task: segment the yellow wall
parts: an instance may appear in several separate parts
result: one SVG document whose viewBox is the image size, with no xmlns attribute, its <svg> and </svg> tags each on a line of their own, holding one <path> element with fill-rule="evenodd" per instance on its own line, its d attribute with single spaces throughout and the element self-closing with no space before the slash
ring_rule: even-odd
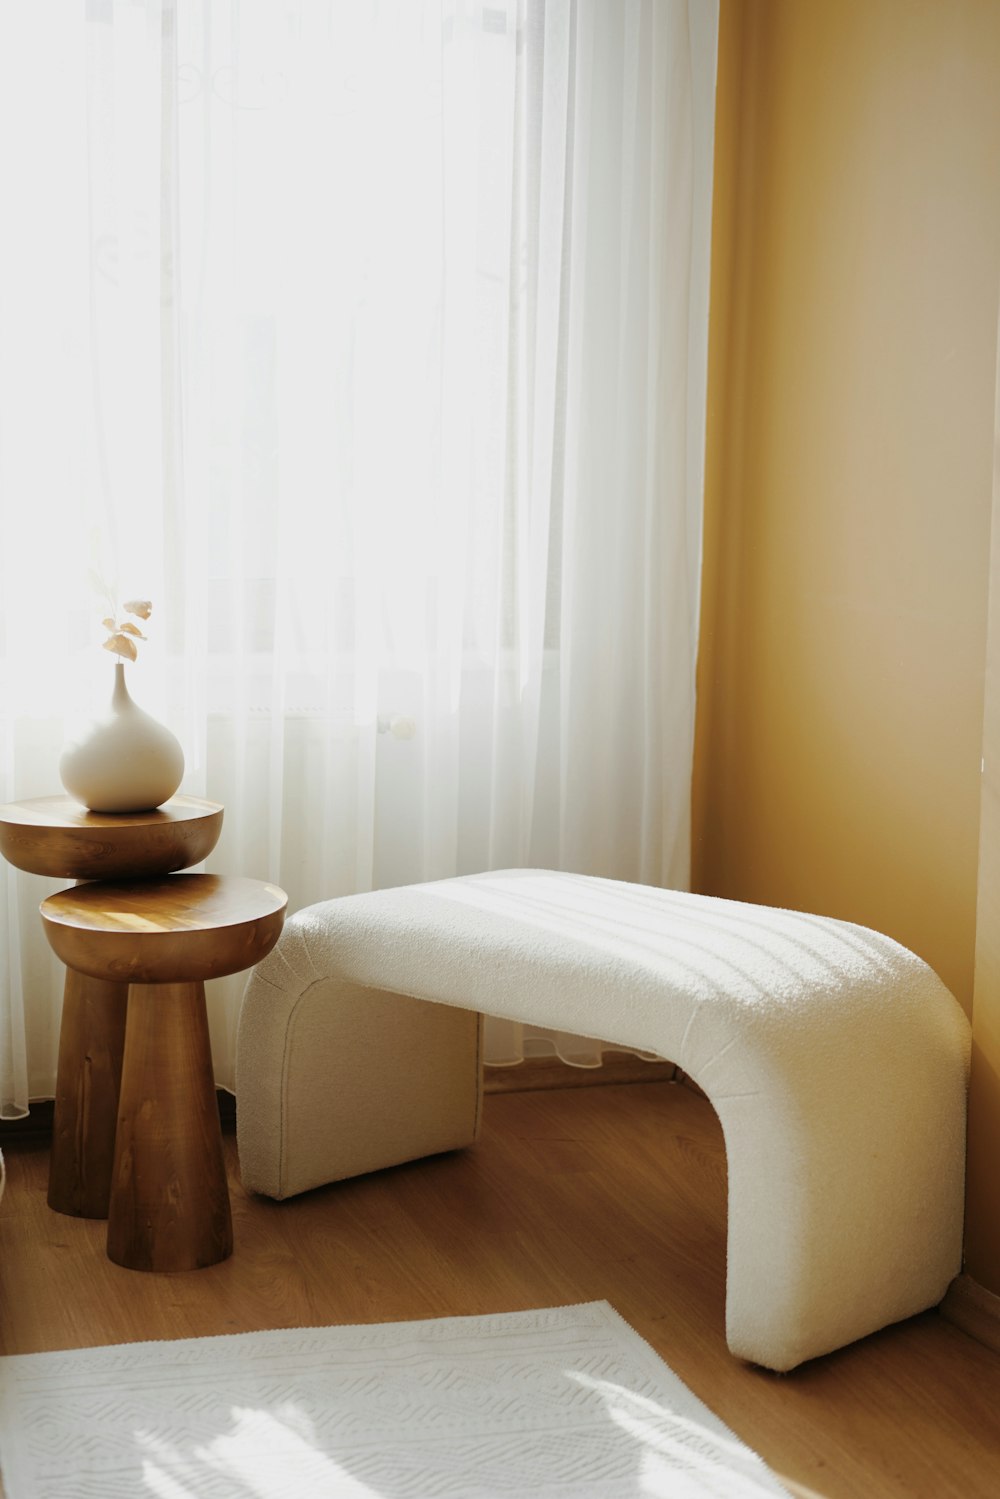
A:
<svg viewBox="0 0 1000 1499">
<path fill-rule="evenodd" d="M 1000 371 L 998 367 L 996 398 L 990 597 L 983 746 L 984 768 L 982 788 L 979 887 L 973 1027 L 973 1049 L 970 1093 L 966 1231 L 966 1271 L 976 1280 L 1000 1296 Z"/>
<path fill-rule="evenodd" d="M 694 887 L 702 891 L 829 914 L 874 926 L 919 952 L 972 1009 L 1000 242 L 1000 2 L 980 0 L 721 0 L 703 618 L 695 776 Z"/>
</svg>

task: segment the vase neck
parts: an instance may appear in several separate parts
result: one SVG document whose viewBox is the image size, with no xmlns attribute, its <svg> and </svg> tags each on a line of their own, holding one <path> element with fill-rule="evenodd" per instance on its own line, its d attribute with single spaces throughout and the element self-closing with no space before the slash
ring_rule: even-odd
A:
<svg viewBox="0 0 1000 1499">
<path fill-rule="evenodd" d="M 120 661 L 115 664 L 115 680 L 111 703 L 112 708 L 121 708 L 132 703 L 126 684 L 124 663 Z"/>
</svg>

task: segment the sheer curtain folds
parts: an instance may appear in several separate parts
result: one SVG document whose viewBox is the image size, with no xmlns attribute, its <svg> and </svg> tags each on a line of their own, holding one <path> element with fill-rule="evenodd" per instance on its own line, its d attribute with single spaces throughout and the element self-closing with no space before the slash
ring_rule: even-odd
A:
<svg viewBox="0 0 1000 1499">
<path fill-rule="evenodd" d="M 140 660 L 127 669 L 132 695 L 181 737 L 188 767 L 182 790 L 226 804 L 224 833 L 209 868 L 274 880 L 289 892 L 291 910 L 330 896 L 494 867 L 541 865 L 680 887 L 688 880 L 688 812 L 698 600 L 717 0 L 350 0 L 89 0 L 55 6 L 6 5 L 0 16 L 0 456 L 0 800 L 58 792 L 58 755 L 74 719 L 110 698 L 112 659 L 100 650 L 102 606 L 87 571 L 155 604 Z M 53 1091 L 62 976 L 41 934 L 36 905 L 52 884 L 4 867 L 0 876 L 0 1107 L 10 1117 Z M 218 1083 L 228 1086 L 242 977 L 214 984 L 210 1007 Z M 519 1056 L 524 1038 L 497 1027 L 491 1040 L 496 1060 Z M 580 1061 L 595 1047 L 565 1043 Z"/>
</svg>

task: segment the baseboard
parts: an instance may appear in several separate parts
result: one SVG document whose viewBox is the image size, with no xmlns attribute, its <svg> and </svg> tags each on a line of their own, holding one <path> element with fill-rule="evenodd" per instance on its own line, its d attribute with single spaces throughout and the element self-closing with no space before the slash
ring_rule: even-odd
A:
<svg viewBox="0 0 1000 1499">
<path fill-rule="evenodd" d="M 29 1113 L 21 1119 L 0 1121 L 0 1150 L 6 1144 L 13 1146 L 18 1142 L 38 1139 L 51 1140 L 53 1125 L 54 1104 L 52 1100 L 31 1101 Z M 234 1133 L 236 1120 L 235 1097 L 224 1089 L 217 1089 L 216 1093 L 219 1109 L 221 1127 L 224 1133 Z"/>
<path fill-rule="evenodd" d="M 556 1057 L 530 1057 L 520 1064 L 502 1067 L 486 1067 L 484 1071 L 484 1093 L 503 1093 L 617 1084 L 671 1081 L 683 1084 L 700 1093 L 700 1089 L 673 1063 L 666 1061 L 648 1062 L 628 1053 L 606 1053 L 601 1067 L 587 1068 L 568 1065 Z M 0 1121 L 0 1149 L 7 1143 L 12 1146 L 20 1140 L 51 1139 L 54 1106 L 51 1100 L 31 1102 L 29 1115 L 21 1119 Z M 236 1099 L 224 1089 L 216 1089 L 222 1133 L 234 1133 L 236 1126 Z"/>
<path fill-rule="evenodd" d="M 224 1089 L 216 1089 L 216 1094 L 220 1117 L 220 1123 L 223 1133 L 235 1133 L 236 1125 L 236 1099 L 234 1094 Z"/>
<path fill-rule="evenodd" d="M 54 1105 L 52 1100 L 39 1100 L 30 1102 L 28 1114 L 21 1118 L 0 1121 L 0 1148 L 7 1144 L 37 1139 L 50 1139 L 52 1134 Z"/>
<path fill-rule="evenodd" d="M 971 1277 L 963 1273 L 952 1281 L 939 1309 L 942 1315 L 969 1335 L 995 1352 L 1000 1353 L 1000 1297 L 987 1290 Z"/>
<path fill-rule="evenodd" d="M 517 1065 L 485 1068 L 484 1093 L 503 1093 L 628 1083 L 679 1080 L 677 1067 L 666 1061 L 647 1062 L 625 1053 L 606 1053 L 601 1066 L 585 1068 L 569 1065 L 552 1056 L 530 1057 Z"/>
</svg>

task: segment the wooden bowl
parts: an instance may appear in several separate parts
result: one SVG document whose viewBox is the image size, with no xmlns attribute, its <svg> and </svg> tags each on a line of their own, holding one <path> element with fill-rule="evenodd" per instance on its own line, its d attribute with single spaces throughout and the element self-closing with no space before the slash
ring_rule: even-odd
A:
<svg viewBox="0 0 1000 1499">
<path fill-rule="evenodd" d="M 133 879 L 167 874 L 196 865 L 214 849 L 222 828 L 223 806 L 186 795 L 175 796 L 153 811 L 115 814 L 91 812 L 66 794 L 33 799 L 0 806 L 0 852 L 13 866 L 32 873 L 76 880 Z"/>
</svg>

